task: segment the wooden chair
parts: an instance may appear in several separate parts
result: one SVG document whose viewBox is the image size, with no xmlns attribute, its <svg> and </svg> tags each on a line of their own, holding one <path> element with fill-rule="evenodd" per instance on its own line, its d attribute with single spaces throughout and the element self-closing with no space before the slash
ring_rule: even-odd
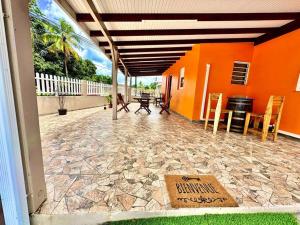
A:
<svg viewBox="0 0 300 225">
<path fill-rule="evenodd" d="M 141 93 L 141 97 L 144 98 L 150 98 L 150 93 Z"/>
<path fill-rule="evenodd" d="M 170 110 L 169 112 L 170 104 L 170 103 L 172 96 L 170 96 L 168 100 L 166 101 L 168 102 L 161 102 L 160 105 L 161 109 L 160 113 L 161 115 L 164 111 L 168 113 L 167 114 L 171 115 L 170 114 Z"/>
<path fill-rule="evenodd" d="M 248 113 L 246 115 L 246 119 L 244 129 L 244 133 L 242 134 L 247 135 L 248 130 L 249 131 L 258 134 L 262 133 L 261 134 L 261 138 L 264 142 L 267 138 L 270 125 L 272 123 L 273 127 L 271 132 L 273 133 L 273 141 L 276 141 L 281 118 L 282 111 L 285 97 L 281 96 L 270 96 L 269 100 L 268 101 L 266 109 L 264 114 Z M 253 118 L 253 128 L 249 128 L 249 123 L 250 125 L 251 118 Z M 262 130 L 259 126 L 261 122 L 263 123 L 262 128 Z"/>
<path fill-rule="evenodd" d="M 215 113 L 214 117 L 213 130 L 213 134 L 216 134 L 219 124 L 221 114 L 228 114 L 227 127 L 227 132 L 231 131 L 230 130 L 231 123 L 233 111 L 231 110 L 226 110 L 222 109 L 222 93 L 210 93 L 208 98 L 208 102 L 207 106 L 205 122 L 205 130 L 207 130 L 209 118 L 210 113 L 213 112 Z M 212 108 L 212 102 L 215 102 L 216 100 L 216 108 Z"/>
<path fill-rule="evenodd" d="M 122 107 L 119 109 L 118 108 L 118 112 L 122 110 L 123 109 L 127 112 L 129 112 L 130 111 L 128 107 L 129 103 L 125 103 L 125 102 L 121 93 L 118 93 L 117 96 L 117 102 L 119 105 L 120 103 Z"/>
</svg>

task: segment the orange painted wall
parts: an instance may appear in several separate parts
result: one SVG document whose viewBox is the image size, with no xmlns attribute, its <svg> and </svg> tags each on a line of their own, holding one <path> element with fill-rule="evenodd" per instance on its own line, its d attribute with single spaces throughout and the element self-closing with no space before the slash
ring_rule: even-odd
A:
<svg viewBox="0 0 300 225">
<path fill-rule="evenodd" d="M 251 66 L 250 74 L 248 82 L 248 94 L 255 98 L 254 106 L 254 110 L 260 112 L 264 112 L 269 96 L 272 95 L 281 95 L 286 97 L 280 127 L 280 129 L 291 133 L 300 134 L 300 92 L 296 92 L 296 86 L 300 70 L 300 29 L 257 46 L 255 47 L 253 57 L 253 62 Z"/>
<path fill-rule="evenodd" d="M 203 87 L 205 80 L 206 64 L 211 64 L 210 76 L 208 83 L 208 92 L 220 92 L 224 93 L 223 102 L 225 107 L 227 95 L 246 94 L 246 87 L 238 85 L 231 85 L 231 77 L 233 65 L 233 61 L 239 60 L 242 61 L 252 61 L 253 44 L 249 43 L 239 43 L 231 44 L 225 43 L 223 44 L 203 44 L 195 45 L 191 51 L 190 51 L 183 57 L 169 68 L 163 75 L 163 79 L 162 90 L 165 90 L 166 76 L 172 74 L 173 78 L 172 84 L 172 96 L 171 109 L 176 112 L 186 117 L 191 120 L 199 120 L 202 101 Z M 181 67 L 185 67 L 185 81 L 183 89 L 177 89 L 179 78 L 179 72 Z"/>
<path fill-rule="evenodd" d="M 286 102 L 284 108 L 280 130 L 300 135 L 300 92 L 295 91 L 297 81 L 300 70 L 300 29 L 257 46 L 250 43 L 197 44 L 187 54 L 174 64 L 164 73 L 163 84 L 162 88 L 164 93 L 165 76 L 172 74 L 174 76 L 172 88 L 172 93 L 173 99 L 171 103 L 171 109 L 191 120 L 199 120 L 202 102 L 202 98 L 205 75 L 206 64 L 211 64 L 211 69 L 208 84 L 208 88 L 207 93 L 212 92 L 220 92 L 224 93 L 223 100 L 223 105 L 224 109 L 227 101 L 227 96 L 234 95 L 246 95 L 255 98 L 254 105 L 254 111 L 259 112 L 264 112 L 269 95 L 282 95 L 286 96 Z M 231 85 L 231 79 L 233 64 L 234 61 L 246 61 L 251 63 L 249 76 L 247 86 Z M 179 75 L 179 71 L 181 67 L 185 67 L 185 83 L 183 89 L 177 90 Z"/>
<path fill-rule="evenodd" d="M 199 51 L 200 45 L 194 45 L 191 51 L 187 52 L 185 56 L 182 57 L 166 71 L 163 73 L 162 86 L 163 93 L 165 93 L 166 76 L 172 75 L 172 87 L 171 91 L 172 97 L 171 106 L 170 106 L 172 110 L 192 120 L 194 111 L 194 105 L 196 86 L 196 82 L 198 74 L 199 62 L 200 58 L 199 57 Z M 185 81 L 183 89 L 178 89 L 179 75 L 181 67 L 185 67 Z"/>
<path fill-rule="evenodd" d="M 198 80 L 198 85 L 196 93 L 194 113 L 194 120 L 200 120 L 200 112 L 202 101 L 202 96 L 205 76 L 206 68 L 206 63 L 211 65 L 209 78 L 208 83 L 207 93 L 218 92 L 223 94 L 223 108 L 227 107 L 226 106 L 228 96 L 237 95 L 246 95 L 247 91 L 247 86 L 231 84 L 231 80 L 233 65 L 233 61 L 245 61 L 251 63 L 252 59 L 253 49 L 253 43 L 220 43 L 222 44 L 216 43 L 218 44 L 200 44 L 200 58 Z"/>
</svg>

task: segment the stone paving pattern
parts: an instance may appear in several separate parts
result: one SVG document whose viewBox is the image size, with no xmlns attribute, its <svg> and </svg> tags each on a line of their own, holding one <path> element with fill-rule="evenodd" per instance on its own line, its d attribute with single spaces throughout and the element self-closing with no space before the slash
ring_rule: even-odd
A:
<svg viewBox="0 0 300 225">
<path fill-rule="evenodd" d="M 164 174 L 211 174 L 216 176 L 219 181 L 236 200 L 240 206 L 263 206 L 268 207 L 282 205 L 293 205 L 298 206 L 300 202 L 300 142 L 292 139 L 280 136 L 276 144 L 270 140 L 263 143 L 258 137 L 250 135 L 246 137 L 236 133 L 227 133 L 221 129 L 214 137 L 211 130 L 205 131 L 202 124 L 190 122 L 178 115 L 159 115 L 159 109 L 152 106 L 152 113 L 148 116 L 145 111 L 137 115 L 133 113 L 139 105 L 131 104 L 129 113 L 119 112 L 117 121 L 111 121 L 111 110 L 104 110 L 103 107 L 68 112 L 68 116 L 49 115 L 40 117 L 40 121 L 45 175 L 46 179 L 48 199 L 41 208 L 40 213 L 47 214 L 68 214 L 107 211 L 143 211 L 166 210 L 171 208 L 164 180 Z"/>
</svg>

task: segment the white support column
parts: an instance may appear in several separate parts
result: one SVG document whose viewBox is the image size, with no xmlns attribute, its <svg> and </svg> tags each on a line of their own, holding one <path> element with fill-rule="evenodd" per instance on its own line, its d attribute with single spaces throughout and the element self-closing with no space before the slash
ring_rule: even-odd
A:
<svg viewBox="0 0 300 225">
<path fill-rule="evenodd" d="M 2 0 L 3 5 L 3 10 L 0 9 L 1 17 L 3 12 L 8 16 L 4 18 L 5 22 L 6 39 L 7 43 L 10 66 L 13 88 L 13 92 L 16 109 L 15 111 L 16 115 L 18 128 L 11 128 L 19 131 L 20 144 L 26 187 L 27 198 L 29 211 L 31 213 L 35 212 L 46 199 L 46 187 L 44 174 L 42 152 L 40 135 L 38 109 L 37 108 L 36 88 L 34 84 L 34 72 L 32 50 L 32 43 L 30 33 L 30 22 L 28 8 L 28 0 L 19 1 L 11 0 Z M 25 193 L 14 190 L 17 195 L 23 198 Z M 21 175 L 13 178 L 20 180 L 22 179 Z M 19 173 L 21 169 L 16 168 Z M 6 224 L 17 224 L 19 223 L 8 223 Z M 22 225 L 28 224 L 24 221 Z M 13 148 L 9 147 L 12 153 Z M 3 23 L 0 27 L 3 28 Z"/>
<path fill-rule="evenodd" d="M 131 102 L 132 96 L 130 95 L 132 95 L 131 91 L 132 93 L 132 88 L 131 90 L 132 84 L 132 76 L 130 76 L 129 79 L 129 88 L 128 97 L 130 104 Z"/>
<path fill-rule="evenodd" d="M 128 102 L 128 70 L 125 66 L 124 70 L 125 68 L 125 81 L 124 92 L 124 96 L 125 102 Z"/>
<path fill-rule="evenodd" d="M 135 76 L 135 96 L 137 96 L 137 76 Z"/>
<path fill-rule="evenodd" d="M 113 47 L 111 45 L 112 53 L 112 95 L 113 113 L 112 118 L 113 120 L 117 120 L 117 95 L 118 85 L 117 81 L 118 67 L 118 54 L 117 50 Z"/>
<path fill-rule="evenodd" d="M 0 0 L 0 70 L 0 193 L 3 211 L 1 208 L 1 217 L 4 216 L 4 221 L 0 217 L 0 223 L 19 225 L 29 225 L 30 223 L 29 219 L 24 176 L 24 172 L 22 164 L 21 150 L 17 120 L 17 117 L 14 97 L 13 93 L 12 78 L 8 48 L 6 32 L 4 25 L 4 18 L 2 12 L 8 12 L 2 9 L 2 3 Z"/>
</svg>

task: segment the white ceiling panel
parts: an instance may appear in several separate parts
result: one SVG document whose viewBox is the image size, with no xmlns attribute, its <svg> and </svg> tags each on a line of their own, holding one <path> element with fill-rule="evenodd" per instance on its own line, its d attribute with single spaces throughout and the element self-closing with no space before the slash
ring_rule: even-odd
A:
<svg viewBox="0 0 300 225">
<path fill-rule="evenodd" d="M 211 39 L 230 38 L 254 38 L 259 36 L 263 34 L 259 33 L 255 33 L 253 34 L 218 34 L 198 35 L 170 35 L 150 36 L 125 36 L 113 37 L 113 40 L 116 41 L 130 41 L 135 40 L 133 41 L 142 40 L 171 40 L 190 39 Z"/>
<path fill-rule="evenodd" d="M 225 28 L 253 28 L 262 27 L 260 28 L 267 27 L 278 27 L 286 24 L 292 21 L 290 20 L 269 20 L 247 21 L 208 21 L 186 20 L 188 21 L 180 20 L 162 20 L 158 21 L 152 20 L 147 20 L 140 22 L 106 22 L 105 24 L 108 30 L 132 30 L 155 29 L 202 29 Z"/>
<path fill-rule="evenodd" d="M 89 7 L 86 1 L 87 0 L 67 0 L 67 1 L 72 8 L 73 8 L 76 13 L 88 13 L 88 7 Z"/>
<path fill-rule="evenodd" d="M 118 49 L 132 49 L 149 48 L 161 48 L 178 47 L 191 47 L 194 45 L 192 44 L 174 44 L 170 45 L 141 45 L 125 46 L 119 46 Z M 109 49 L 109 47 L 107 46 L 104 48 Z"/>
<path fill-rule="evenodd" d="M 300 11 L 300 0 L 93 0 L 96 6 L 100 13 L 170 13 L 231 13 L 272 12 L 296 12 Z M 74 1 L 86 1 L 84 0 L 71 0 Z"/>
</svg>

